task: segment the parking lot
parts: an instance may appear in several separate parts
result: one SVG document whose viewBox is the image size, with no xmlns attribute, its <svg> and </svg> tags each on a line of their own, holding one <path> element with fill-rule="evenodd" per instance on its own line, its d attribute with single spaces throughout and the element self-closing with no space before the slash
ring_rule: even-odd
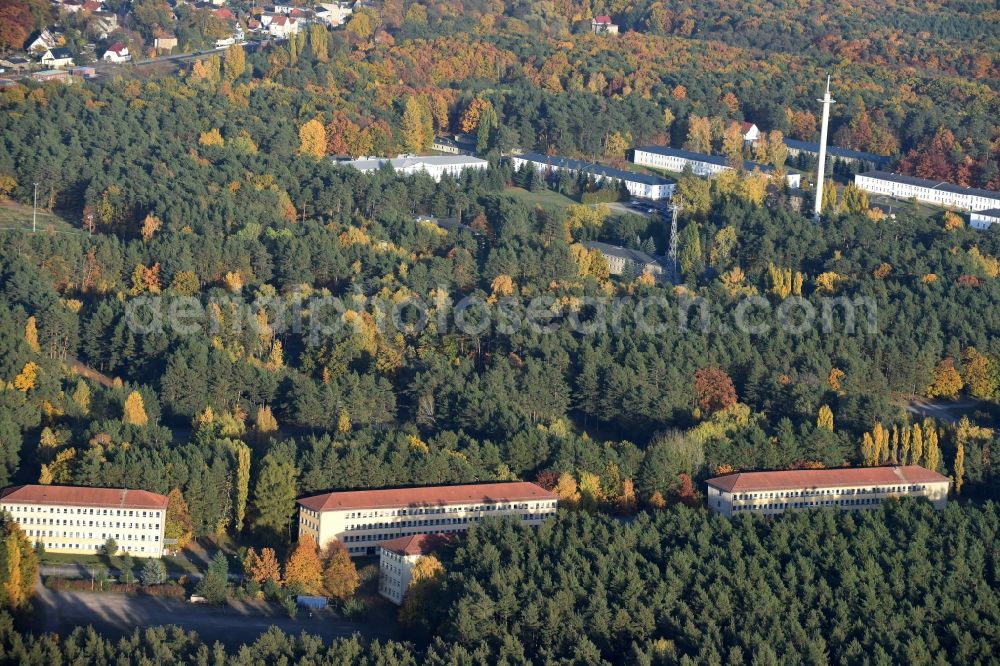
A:
<svg viewBox="0 0 1000 666">
<path fill-rule="evenodd" d="M 216 607 L 172 599 L 127 594 L 55 591 L 37 585 L 35 601 L 42 619 L 36 632 L 54 632 L 67 636 L 75 627 L 91 625 L 101 634 L 111 638 L 117 638 L 131 633 L 136 628 L 171 624 L 197 632 L 206 643 L 218 641 L 230 649 L 252 642 L 273 625 L 287 633 L 297 634 L 303 631 L 321 636 L 325 640 L 361 633 L 365 638 L 393 638 L 393 627 L 384 623 L 358 623 L 346 621 L 329 611 L 317 612 L 311 617 L 303 610 L 294 621 L 276 605 L 263 601 L 234 602 L 232 606 Z"/>
</svg>

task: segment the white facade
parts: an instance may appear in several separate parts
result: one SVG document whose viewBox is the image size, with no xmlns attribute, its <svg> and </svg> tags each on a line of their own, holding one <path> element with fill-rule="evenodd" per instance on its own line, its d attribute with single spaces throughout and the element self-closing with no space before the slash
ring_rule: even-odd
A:
<svg viewBox="0 0 1000 666">
<path fill-rule="evenodd" d="M 855 175 L 855 183 L 859 188 L 871 193 L 899 199 L 914 199 L 940 206 L 972 211 L 1000 208 L 1000 193 L 974 188 L 966 188 L 944 182 L 906 176 L 877 171 L 873 171 Z"/>
<path fill-rule="evenodd" d="M 987 210 L 971 212 L 969 218 L 970 226 L 976 229 L 983 230 L 987 229 L 994 224 L 1000 224 L 1000 209 L 989 209 Z"/>
<path fill-rule="evenodd" d="M 512 165 L 516 170 L 530 164 L 542 174 L 566 170 L 576 175 L 582 172 L 590 175 L 598 182 L 618 180 L 622 182 L 632 196 L 654 200 L 667 199 L 671 197 L 676 186 L 675 182 L 664 178 L 610 168 L 596 163 L 551 156 L 545 156 L 533 153 L 510 156 Z"/>
<path fill-rule="evenodd" d="M 738 473 L 707 480 L 707 504 L 709 509 L 727 517 L 746 512 L 767 515 L 781 514 L 787 510 L 821 508 L 834 508 L 842 510 L 877 509 L 887 498 L 910 497 L 925 497 L 939 510 L 946 504 L 950 480 L 946 477 L 918 466 L 896 466 L 890 467 Z"/>
<path fill-rule="evenodd" d="M 102 60 L 106 62 L 119 63 L 127 62 L 131 60 L 131 55 L 127 47 L 119 43 L 118 43 L 111 46 L 102 56 Z"/>
<path fill-rule="evenodd" d="M 556 512 L 558 497 L 534 484 L 518 482 L 512 483 L 425 487 L 420 488 L 333 492 L 299 500 L 299 535 L 311 535 L 322 548 L 334 541 L 340 541 L 352 557 L 375 554 L 380 542 L 407 536 L 436 533 L 457 534 L 486 517 L 512 517 L 534 526 Z"/>
<path fill-rule="evenodd" d="M 427 173 L 431 178 L 437 182 L 445 175 L 457 178 L 467 169 L 476 170 L 485 170 L 488 166 L 488 161 L 470 156 L 426 156 L 404 155 L 393 159 L 372 157 L 340 162 L 340 164 L 352 167 L 364 173 L 368 173 L 379 170 L 387 163 L 391 165 L 395 171 L 404 175 L 411 175 L 421 172 Z"/>
<path fill-rule="evenodd" d="M 112 538 L 118 543 L 119 551 L 140 557 L 158 557 L 162 556 L 167 497 L 144 491 L 60 486 L 20 486 L 3 491 L 0 507 L 12 517 L 33 544 L 42 543 L 46 551 L 56 553 L 93 554 L 101 552 L 107 539 Z"/>
<path fill-rule="evenodd" d="M 692 174 L 703 177 L 709 177 L 731 169 L 725 157 L 697 153 L 681 149 L 676 149 L 664 146 L 636 147 L 633 151 L 632 162 L 638 165 L 651 167 L 673 172 L 682 172 L 690 166 Z M 773 173 L 773 168 L 768 165 L 745 161 L 744 168 L 747 172 L 760 171 L 767 174 Z M 801 186 L 801 176 L 797 173 L 787 173 L 785 179 L 788 186 L 792 188 L 797 188 Z"/>
<path fill-rule="evenodd" d="M 747 144 L 754 144 L 758 139 L 760 135 L 760 130 L 754 123 L 744 122 L 741 127 L 743 134 L 744 142 Z"/>
<path fill-rule="evenodd" d="M 418 554 L 412 555 L 399 553 L 382 547 L 380 551 L 379 570 L 380 574 L 379 585 L 379 593 L 397 605 L 401 605 L 406 591 L 412 579 L 412 572 L 417 560 L 422 556 Z"/>
<path fill-rule="evenodd" d="M 47 50 L 40 60 L 41 63 L 53 69 L 60 69 L 73 66 L 74 62 L 71 54 L 68 49 L 62 48 Z"/>
</svg>

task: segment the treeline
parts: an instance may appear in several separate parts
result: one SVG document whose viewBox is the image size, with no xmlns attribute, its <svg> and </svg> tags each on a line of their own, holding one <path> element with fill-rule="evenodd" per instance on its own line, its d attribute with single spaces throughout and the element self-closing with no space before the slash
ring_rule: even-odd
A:
<svg viewBox="0 0 1000 666">
<path fill-rule="evenodd" d="M 442 555 L 447 575 L 424 591 L 423 621 L 430 633 L 421 635 L 420 645 L 338 638 L 328 644 L 306 634 L 291 638 L 274 628 L 235 653 L 201 644 L 196 635 L 173 628 L 153 628 L 113 643 L 82 627 L 65 638 L 16 634 L 9 615 L 0 620 L 0 644 L 5 659 L 24 664 L 49 663 L 63 655 L 95 662 L 155 655 L 165 663 L 214 662 L 238 664 L 282 660 L 317 663 L 444 664 L 575 661 L 598 664 L 783 663 L 950 663 L 987 664 L 993 662 L 1000 612 L 994 545 L 1000 524 L 995 503 L 963 507 L 953 504 L 937 513 L 924 501 L 901 500 L 873 511 L 846 513 L 824 510 L 789 514 L 777 521 L 746 515 L 732 521 L 684 507 L 644 514 L 632 522 L 568 511 L 535 530 L 507 521 L 488 520 L 470 529 L 466 540 Z"/>
</svg>

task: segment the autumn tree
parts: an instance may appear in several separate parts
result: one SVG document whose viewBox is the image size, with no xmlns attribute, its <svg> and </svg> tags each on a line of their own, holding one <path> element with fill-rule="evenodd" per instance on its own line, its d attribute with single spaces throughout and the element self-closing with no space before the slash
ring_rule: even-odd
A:
<svg viewBox="0 0 1000 666">
<path fill-rule="evenodd" d="M 990 400 L 995 396 L 1000 380 L 1000 369 L 995 359 L 978 351 L 975 347 L 970 347 L 964 350 L 961 377 L 964 385 L 972 396 L 984 400 Z"/>
<path fill-rule="evenodd" d="M 269 580 L 279 584 L 281 583 L 280 567 L 274 549 L 265 547 L 259 554 L 250 546 L 244 559 L 243 565 L 245 575 L 257 584 L 262 585 Z"/>
<path fill-rule="evenodd" d="M 323 584 L 327 594 L 332 597 L 341 601 L 351 598 L 360 585 L 360 577 L 353 561 L 343 544 L 338 541 L 333 541 L 327 549 L 326 560 L 323 569 Z"/>
<path fill-rule="evenodd" d="M 148 423 L 148 418 L 146 413 L 142 396 L 137 390 L 133 390 L 128 396 L 125 401 L 123 409 L 123 422 L 130 425 L 143 426 Z"/>
<path fill-rule="evenodd" d="M 323 158 L 326 154 L 326 129 L 319 119 L 315 118 L 303 124 L 299 130 L 300 145 L 298 151 L 300 155 L 304 155 L 311 156 L 317 160 Z"/>
<path fill-rule="evenodd" d="M 324 582 L 323 577 L 323 569 L 315 539 L 309 535 L 302 535 L 286 561 L 284 578 L 286 586 L 300 589 L 301 593 L 311 595 L 322 594 Z"/>
<path fill-rule="evenodd" d="M 573 475 L 565 471 L 559 475 L 558 480 L 552 492 L 559 497 L 560 504 L 568 508 L 576 508 L 579 504 L 581 497 L 579 492 L 577 483 Z"/>
<path fill-rule="evenodd" d="M 224 76 L 227 81 L 233 82 L 243 74 L 246 68 L 246 61 L 245 52 L 242 45 L 238 44 L 234 44 L 229 46 L 225 53 L 224 64 Z"/>
<path fill-rule="evenodd" d="M 242 531 L 246 514 L 246 510 L 249 491 L 251 455 L 249 446 L 243 442 L 238 440 L 227 439 L 226 442 L 235 458 L 235 463 L 234 514 L 234 527 L 236 532 Z"/>
<path fill-rule="evenodd" d="M 580 508 L 590 511 L 594 511 L 600 506 L 603 496 L 600 477 L 592 472 L 581 470 L 579 473 L 579 488 L 580 500 L 579 504 Z"/>
<path fill-rule="evenodd" d="M 683 147 L 688 150 L 701 153 L 711 153 L 712 139 L 711 123 L 709 118 L 691 115 L 688 120 L 688 131 L 687 138 Z"/>
<path fill-rule="evenodd" d="M 25 341 L 29 348 L 36 353 L 40 353 L 40 347 L 38 339 L 38 330 L 36 324 L 36 320 L 34 316 L 28 316 L 25 328 Z"/>
<path fill-rule="evenodd" d="M 412 628 L 420 626 L 426 621 L 427 613 L 434 596 L 439 590 L 445 578 L 445 569 L 439 560 L 433 555 L 425 555 L 420 557 L 414 565 L 409 586 L 405 593 L 398 617 L 401 624 Z"/>
<path fill-rule="evenodd" d="M 729 124 L 724 131 L 722 141 L 722 152 L 727 158 L 727 164 L 732 167 L 738 169 L 742 169 L 743 161 L 743 156 L 744 136 L 741 128 L 739 124 L 734 122 Z"/>
<path fill-rule="evenodd" d="M 702 413 L 707 416 L 724 409 L 736 403 L 738 398 L 735 387 L 731 378 L 725 371 L 716 367 L 697 369 L 694 380 L 697 404 Z"/>
<path fill-rule="evenodd" d="M 1 517 L 0 522 L 0 596 L 0 607 L 15 609 L 21 608 L 28 602 L 38 578 L 39 567 L 37 557 L 31 543 L 17 524 L 7 517 Z"/>
<path fill-rule="evenodd" d="M 193 536 L 193 523 L 188 505 L 179 488 L 174 488 L 169 493 L 167 497 L 168 502 L 164 524 L 164 538 L 176 540 L 176 545 L 179 549 L 184 548 Z"/>
<path fill-rule="evenodd" d="M 468 104 L 459 121 L 459 127 L 462 132 L 466 133 L 470 133 L 474 131 L 478 128 L 481 115 L 486 108 L 492 108 L 492 104 L 487 100 L 480 97 L 476 97 Z"/>
<path fill-rule="evenodd" d="M 429 149 L 433 141 L 433 132 L 432 117 L 425 101 L 416 95 L 411 95 L 406 98 L 402 122 L 403 140 L 407 152 L 416 153 Z"/>
<path fill-rule="evenodd" d="M 925 390 L 925 395 L 930 398 L 941 397 L 953 400 L 957 398 L 964 385 L 962 378 L 954 364 L 954 359 L 949 357 L 940 361 L 934 369 L 932 382 Z"/>
<path fill-rule="evenodd" d="M 826 429 L 832 432 L 834 429 L 833 413 L 831 409 L 828 405 L 824 404 L 819 409 L 817 420 L 817 427 L 820 428 Z"/>
</svg>

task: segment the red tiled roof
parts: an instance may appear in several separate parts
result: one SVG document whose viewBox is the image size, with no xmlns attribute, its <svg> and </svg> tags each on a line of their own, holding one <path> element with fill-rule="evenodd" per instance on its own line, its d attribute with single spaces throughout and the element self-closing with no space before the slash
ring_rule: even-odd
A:
<svg viewBox="0 0 1000 666">
<path fill-rule="evenodd" d="M 749 131 L 754 125 L 754 124 L 747 121 L 742 122 L 742 129 L 744 133 Z"/>
<path fill-rule="evenodd" d="M 610 15 L 601 15 L 594 18 L 594 22 L 601 24 L 611 24 L 612 22 Z"/>
<path fill-rule="evenodd" d="M 127 50 L 126 46 L 122 42 L 117 42 L 108 47 L 107 51 L 113 52 L 117 54 L 121 54 L 121 52 Z"/>
<path fill-rule="evenodd" d="M 232 11 L 227 8 L 221 8 L 213 11 L 213 13 L 217 18 L 225 20 L 236 18 Z"/>
<path fill-rule="evenodd" d="M 143 509 L 166 509 L 168 497 L 143 490 L 44 485 L 23 485 L 7 488 L 0 492 L 0 502 L 51 505 L 93 506 L 97 507 Z"/>
<path fill-rule="evenodd" d="M 431 506 L 464 504 L 548 500 L 556 500 L 557 496 L 530 482 L 504 482 L 445 486 L 331 492 L 297 500 L 300 505 L 315 511 Z"/>
<path fill-rule="evenodd" d="M 707 484 L 722 491 L 735 493 L 806 488 L 816 488 L 879 485 L 949 482 L 947 477 L 919 466 L 884 466 L 879 467 L 753 472 L 736 473 L 708 479 Z"/>
<path fill-rule="evenodd" d="M 434 534 L 418 534 L 405 536 L 379 543 L 380 547 L 402 555 L 425 555 L 447 544 L 453 536 L 440 533 Z"/>
</svg>

